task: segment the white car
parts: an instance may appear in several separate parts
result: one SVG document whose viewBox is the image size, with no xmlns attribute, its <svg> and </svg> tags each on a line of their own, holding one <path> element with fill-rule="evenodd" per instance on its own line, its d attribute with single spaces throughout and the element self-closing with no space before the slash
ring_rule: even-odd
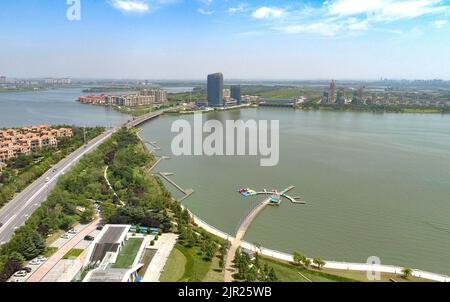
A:
<svg viewBox="0 0 450 302">
<path fill-rule="evenodd" d="M 18 271 L 13 275 L 16 277 L 25 277 L 27 274 L 27 272 L 23 270 L 19 271 Z"/>
<path fill-rule="evenodd" d="M 64 234 L 59 237 L 62 239 L 69 239 L 70 238 L 68 234 Z"/>
<path fill-rule="evenodd" d="M 45 177 L 45 181 L 47 184 L 50 180 L 50 178 L 48 176 L 46 179 Z"/>
<path fill-rule="evenodd" d="M 47 258 L 43 256 L 39 256 L 35 259 L 41 262 L 48 260 L 47 259 Z"/>
<path fill-rule="evenodd" d="M 37 259 L 34 259 L 28 264 L 33 265 L 40 265 L 41 263 L 41 261 Z"/>
<path fill-rule="evenodd" d="M 77 234 L 76 230 L 72 229 L 68 231 L 68 234 Z"/>
</svg>

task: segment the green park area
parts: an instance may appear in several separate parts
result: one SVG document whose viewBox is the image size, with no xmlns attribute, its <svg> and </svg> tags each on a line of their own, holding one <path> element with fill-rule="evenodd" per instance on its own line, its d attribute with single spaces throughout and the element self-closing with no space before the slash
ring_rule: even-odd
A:
<svg viewBox="0 0 450 302">
<path fill-rule="evenodd" d="M 194 247 L 190 248 L 186 247 L 181 244 L 177 244 L 169 257 L 163 272 L 161 275 L 160 281 L 165 282 L 222 282 L 224 273 L 222 269 L 220 268 L 218 259 L 219 255 L 217 255 L 211 259 L 205 258 L 199 248 Z"/>
</svg>

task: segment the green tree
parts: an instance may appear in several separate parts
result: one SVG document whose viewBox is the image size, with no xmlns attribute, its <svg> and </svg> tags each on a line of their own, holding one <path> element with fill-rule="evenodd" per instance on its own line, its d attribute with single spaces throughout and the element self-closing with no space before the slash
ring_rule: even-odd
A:
<svg viewBox="0 0 450 302">
<path fill-rule="evenodd" d="M 305 258 L 303 262 L 303 265 L 306 267 L 304 268 L 309 268 L 311 265 L 311 260 L 307 258 Z"/>
<path fill-rule="evenodd" d="M 301 252 L 297 251 L 295 251 L 293 255 L 293 259 L 295 264 L 298 265 L 300 265 L 306 258 Z"/>
<path fill-rule="evenodd" d="M 319 257 L 317 257 L 313 259 L 313 263 L 316 265 L 319 270 L 323 268 L 322 267 L 326 264 L 325 261 L 324 261 Z"/>
<path fill-rule="evenodd" d="M 409 279 L 407 278 L 411 277 L 413 272 L 411 268 L 403 268 L 401 272 L 402 272 L 402 277 L 405 279 Z"/>
</svg>

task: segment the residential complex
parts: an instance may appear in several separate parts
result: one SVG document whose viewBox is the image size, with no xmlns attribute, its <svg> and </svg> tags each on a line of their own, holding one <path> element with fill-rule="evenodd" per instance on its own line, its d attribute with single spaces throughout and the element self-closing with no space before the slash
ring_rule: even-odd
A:
<svg viewBox="0 0 450 302">
<path fill-rule="evenodd" d="M 134 94 L 110 95 L 103 94 L 101 95 L 97 95 L 83 96 L 79 97 L 79 102 L 89 104 L 101 105 L 110 106 L 120 106 L 133 107 L 150 105 L 155 104 L 162 104 L 168 101 L 167 91 L 160 89 L 146 89 Z"/>
<path fill-rule="evenodd" d="M 68 78 L 48 78 L 44 80 L 44 83 L 50 85 L 70 85 L 72 82 L 72 80 Z"/>
<path fill-rule="evenodd" d="M 380 90 L 367 87 L 363 84 L 356 88 L 349 88 L 348 98 L 346 98 L 344 88 L 337 89 L 336 82 L 332 81 L 329 87 L 322 95 L 321 104 L 326 105 L 335 104 L 342 105 L 346 104 L 359 105 L 378 105 L 393 106 L 397 105 L 404 106 L 435 107 L 445 107 L 450 106 L 450 100 L 445 96 L 434 95 L 432 92 L 422 91 L 399 91 L 386 88 L 384 92 L 380 92 Z"/>
<path fill-rule="evenodd" d="M 72 129 L 68 128 L 63 128 L 55 129 L 45 125 L 43 126 L 36 126 L 17 129 L 12 129 L 0 130 L 0 162 L 5 162 L 10 159 L 22 155 L 29 155 L 33 151 L 44 147 L 57 146 L 58 143 L 57 138 L 66 137 L 71 137 L 73 134 Z"/>
</svg>

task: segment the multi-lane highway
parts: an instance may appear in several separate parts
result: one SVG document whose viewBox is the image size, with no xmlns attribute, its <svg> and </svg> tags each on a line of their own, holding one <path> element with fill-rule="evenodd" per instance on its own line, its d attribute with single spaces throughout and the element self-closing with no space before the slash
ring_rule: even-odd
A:
<svg viewBox="0 0 450 302">
<path fill-rule="evenodd" d="M 78 149 L 54 166 L 20 193 L 12 200 L 0 209 L 0 225 L 3 224 L 0 228 L 0 245 L 9 241 L 13 235 L 15 230 L 24 224 L 31 215 L 47 198 L 52 189 L 56 186 L 58 178 L 65 173 L 85 155 L 94 150 L 114 133 L 123 126 L 130 127 L 134 127 L 146 121 L 161 115 L 164 111 L 158 111 L 147 114 L 125 124 L 108 130 L 85 145 Z"/>
<path fill-rule="evenodd" d="M 113 134 L 116 128 L 108 130 L 85 145 L 78 149 L 62 160 L 20 193 L 12 200 L 0 209 L 0 223 L 3 223 L 0 229 L 0 244 L 4 244 L 5 242 L 9 241 L 16 229 L 23 225 L 33 212 L 39 207 L 42 202 L 46 200 L 49 194 L 56 184 L 59 177 L 68 171 L 70 167 L 76 163 L 86 154 L 94 150 L 103 142 Z"/>
</svg>

